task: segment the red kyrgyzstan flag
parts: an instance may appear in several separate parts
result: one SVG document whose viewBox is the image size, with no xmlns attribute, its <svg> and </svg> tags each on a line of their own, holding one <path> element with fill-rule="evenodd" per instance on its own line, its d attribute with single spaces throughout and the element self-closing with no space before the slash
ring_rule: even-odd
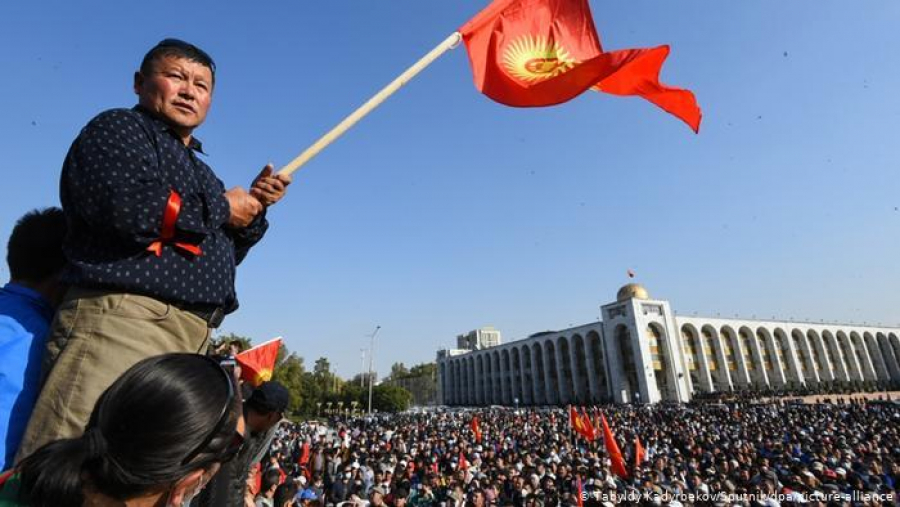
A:
<svg viewBox="0 0 900 507">
<path fill-rule="evenodd" d="M 589 417 L 586 412 L 587 411 L 582 407 L 581 418 L 582 426 L 585 432 L 585 438 L 590 442 L 594 441 L 597 437 L 594 426 L 591 422 Z"/>
<path fill-rule="evenodd" d="M 646 455 L 646 451 L 642 445 L 638 436 L 635 436 L 635 469 L 639 468 L 641 464 L 645 459 Z"/>
<path fill-rule="evenodd" d="M 241 368 L 241 378 L 255 387 L 257 387 L 264 382 L 271 380 L 278 353 L 283 339 L 279 337 L 247 350 L 235 356 L 237 362 Z"/>
<path fill-rule="evenodd" d="M 604 435 L 604 442 L 612 464 L 612 472 L 623 478 L 627 478 L 629 476 L 625 466 L 624 458 L 612 432 L 604 415 L 601 414 L 601 419 Z"/>
<path fill-rule="evenodd" d="M 622 96 L 640 96 L 687 123 L 696 133 L 699 129 L 701 113 L 693 93 L 687 90 L 667 86 L 659 82 L 659 72 L 669 52 L 669 46 L 603 52 L 587 0 L 496 0 L 459 29 L 467 47 L 476 87 L 493 100 L 514 107 L 550 106 L 570 100 L 589 89 Z"/>
<path fill-rule="evenodd" d="M 310 446 L 309 442 L 304 442 L 302 449 L 301 455 L 299 459 L 298 464 L 302 466 L 306 466 L 309 462 L 310 458 Z"/>
<path fill-rule="evenodd" d="M 578 476 L 576 481 L 577 483 L 577 507 L 584 507 L 584 493 L 582 481 L 580 476 Z"/>
<path fill-rule="evenodd" d="M 471 424 L 471 428 L 474 434 L 475 440 L 478 443 L 480 443 L 482 439 L 482 434 L 477 416 L 472 418 Z"/>
<path fill-rule="evenodd" d="M 592 440 L 593 432 L 588 429 L 588 426 L 576 410 L 574 406 L 570 406 L 569 414 L 571 426 L 573 430 L 584 438 L 589 441 Z"/>
</svg>

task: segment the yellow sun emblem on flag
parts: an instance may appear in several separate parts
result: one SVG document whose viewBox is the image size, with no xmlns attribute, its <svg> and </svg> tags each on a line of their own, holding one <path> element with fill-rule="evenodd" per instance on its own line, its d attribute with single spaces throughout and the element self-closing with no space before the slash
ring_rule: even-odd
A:
<svg viewBox="0 0 900 507">
<path fill-rule="evenodd" d="M 270 381 L 272 377 L 273 373 L 271 369 L 266 368 L 261 370 L 256 374 L 255 379 L 257 385 Z"/>
<path fill-rule="evenodd" d="M 516 39 L 507 46 L 504 52 L 503 59 L 504 67 L 511 76 L 520 80 L 530 83 L 555 77 L 575 67 L 579 62 L 570 56 L 567 50 L 558 44 L 554 39 L 541 36 L 534 36 L 526 34 Z"/>
</svg>

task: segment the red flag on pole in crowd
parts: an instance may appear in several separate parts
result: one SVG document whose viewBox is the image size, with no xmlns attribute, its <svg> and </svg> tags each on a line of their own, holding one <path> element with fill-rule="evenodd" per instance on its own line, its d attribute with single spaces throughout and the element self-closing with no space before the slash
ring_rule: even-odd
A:
<svg viewBox="0 0 900 507">
<path fill-rule="evenodd" d="M 459 470 L 468 470 L 469 466 L 464 453 L 463 451 L 460 451 L 459 461 L 459 465 L 458 466 Z"/>
<path fill-rule="evenodd" d="M 578 507 L 584 507 L 584 499 L 583 486 L 582 481 L 579 475 L 576 480 L 577 484 L 577 503 Z"/>
<path fill-rule="evenodd" d="M 569 406 L 569 418 L 570 426 L 576 433 L 581 434 L 580 425 L 581 423 L 580 418 L 574 407 L 575 406 Z"/>
<path fill-rule="evenodd" d="M 701 112 L 691 91 L 667 86 L 659 82 L 659 72 L 669 52 L 669 46 L 603 52 L 587 0 L 496 0 L 459 29 L 467 48 L 476 87 L 491 99 L 506 105 L 518 107 L 550 106 L 568 101 L 590 89 L 616 95 L 642 97 L 685 122 L 697 133 L 701 120 Z"/>
<path fill-rule="evenodd" d="M 304 442 L 302 447 L 302 451 L 298 463 L 299 465 L 304 466 L 308 464 L 310 457 L 310 446 L 309 442 Z"/>
<path fill-rule="evenodd" d="M 581 419 L 582 423 L 582 427 L 584 428 L 586 439 L 591 442 L 596 440 L 597 436 L 593 425 L 591 421 L 584 408 L 582 408 Z"/>
<path fill-rule="evenodd" d="M 474 434 L 476 443 L 480 443 L 482 439 L 482 434 L 480 428 L 479 421 L 476 415 L 471 421 L 471 428 Z"/>
<path fill-rule="evenodd" d="M 255 387 L 270 380 L 275 366 L 278 352 L 282 342 L 282 338 L 278 337 L 240 353 L 234 357 L 241 368 L 241 378 Z"/>
<path fill-rule="evenodd" d="M 574 406 L 570 406 L 570 423 L 575 432 L 577 433 L 590 442 L 593 437 L 593 432 L 588 429 L 589 425 L 586 425 L 584 421 L 577 411 Z"/>
<path fill-rule="evenodd" d="M 628 478 L 628 473 L 625 464 L 623 456 L 619 447 L 604 415 L 601 413 L 601 419 L 604 435 L 604 442 L 612 464 L 612 472 L 623 478 Z"/>
<path fill-rule="evenodd" d="M 645 460 L 646 452 L 640 441 L 639 436 L 635 436 L 635 469 L 639 468 L 641 464 Z"/>
</svg>

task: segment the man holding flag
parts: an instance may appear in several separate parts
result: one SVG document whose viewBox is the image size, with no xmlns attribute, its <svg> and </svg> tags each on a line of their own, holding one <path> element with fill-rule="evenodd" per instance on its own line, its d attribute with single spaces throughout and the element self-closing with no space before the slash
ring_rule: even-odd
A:
<svg viewBox="0 0 900 507">
<path fill-rule="evenodd" d="M 80 436 L 97 398 L 122 372 L 146 357 L 169 352 L 205 353 L 211 329 L 238 306 L 234 288 L 235 268 L 267 231 L 266 208 L 282 198 L 291 177 L 272 174 L 272 166 L 266 166 L 253 183 L 249 192 L 237 186 L 228 191 L 202 159 L 203 146 L 192 132 L 204 122 L 212 100 L 216 68 L 211 56 L 190 43 L 167 38 L 148 52 L 133 79 L 139 104 L 132 109 L 114 109 L 102 113 L 89 122 L 70 148 L 61 173 L 60 196 L 69 229 L 64 248 L 68 263 L 61 280 L 72 286 L 56 314 L 45 354 L 45 382 L 17 457 L 19 461 L 46 442 Z"/>
</svg>

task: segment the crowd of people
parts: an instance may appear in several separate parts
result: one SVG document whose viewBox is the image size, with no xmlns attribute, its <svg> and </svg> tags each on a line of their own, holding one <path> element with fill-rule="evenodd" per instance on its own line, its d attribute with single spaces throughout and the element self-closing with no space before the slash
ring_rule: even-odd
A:
<svg viewBox="0 0 900 507">
<path fill-rule="evenodd" d="M 783 404 L 709 403 L 602 406 L 628 465 L 625 478 L 615 474 L 602 439 L 589 442 L 572 431 L 566 409 L 441 410 L 282 426 L 273 443 L 263 471 L 277 469 L 296 481 L 287 487 L 298 488 L 297 503 L 277 503 L 273 505 L 340 505 L 346 501 L 358 505 L 460 506 L 465 505 L 533 506 L 568 505 L 591 505 L 889 505 L 897 503 L 900 480 L 900 404 L 851 402 L 844 404 Z M 646 450 L 644 461 L 634 463 L 636 436 Z M 480 441 L 471 427 L 473 416 L 479 418 Z"/>
</svg>

